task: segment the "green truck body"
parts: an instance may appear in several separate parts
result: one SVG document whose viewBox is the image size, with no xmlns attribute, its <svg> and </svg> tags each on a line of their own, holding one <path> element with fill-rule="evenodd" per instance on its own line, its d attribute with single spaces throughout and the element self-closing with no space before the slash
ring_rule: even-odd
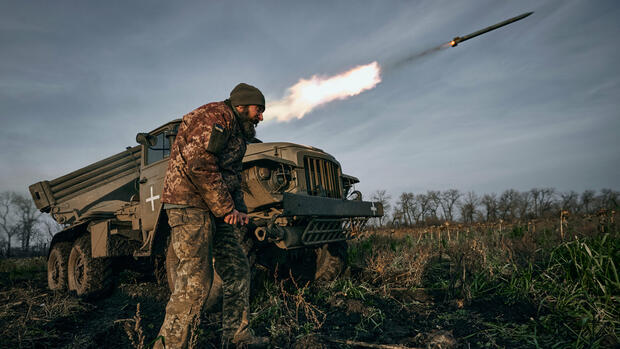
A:
<svg viewBox="0 0 620 349">
<path fill-rule="evenodd" d="M 162 206 L 161 197 L 170 151 L 180 120 L 174 120 L 148 133 L 139 133 L 136 139 L 141 144 L 53 180 L 37 182 L 29 187 L 34 202 L 41 211 L 49 213 L 56 221 L 67 227 L 52 238 L 48 260 L 48 282 L 51 289 L 68 289 L 82 295 L 96 294 L 109 286 L 107 281 L 97 280 L 97 275 L 85 275 L 86 271 L 106 269 L 116 257 L 132 257 L 125 260 L 148 260 L 156 270 L 164 259 L 169 270 L 174 266 L 174 257 L 168 250 L 170 229 Z M 258 253 L 262 251 L 310 249 L 318 250 L 327 245 L 345 241 L 363 228 L 369 218 L 381 216 L 384 208 L 378 203 L 362 201 L 358 191 L 354 200 L 347 200 L 358 178 L 342 174 L 340 163 L 331 155 L 317 148 L 291 143 L 257 143 L 249 143 L 243 162 L 243 190 L 251 224 L 244 230 L 251 249 Z M 168 269 L 168 282 L 172 278 Z"/>
</svg>

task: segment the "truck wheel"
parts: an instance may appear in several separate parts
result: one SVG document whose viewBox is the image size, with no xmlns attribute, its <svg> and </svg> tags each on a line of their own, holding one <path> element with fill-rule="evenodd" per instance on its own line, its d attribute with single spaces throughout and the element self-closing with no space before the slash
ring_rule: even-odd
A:
<svg viewBox="0 0 620 349">
<path fill-rule="evenodd" d="M 90 297 L 100 295 L 109 290 L 112 284 L 112 274 L 111 261 L 107 258 L 93 258 L 91 252 L 91 243 L 90 234 L 86 234 L 76 240 L 72 247 L 68 262 L 68 284 L 69 290 L 74 291 L 79 297 Z"/>
<path fill-rule="evenodd" d="M 50 290 L 59 291 L 63 291 L 67 289 L 68 267 L 68 261 L 71 248 L 71 242 L 61 242 L 55 244 L 52 248 L 48 257 L 47 270 L 48 286 Z"/>
<path fill-rule="evenodd" d="M 348 246 L 346 241 L 342 241 L 323 245 L 321 248 L 316 250 L 316 271 L 314 277 L 315 280 L 320 281 L 332 281 L 344 270 L 346 263 Z"/>
</svg>

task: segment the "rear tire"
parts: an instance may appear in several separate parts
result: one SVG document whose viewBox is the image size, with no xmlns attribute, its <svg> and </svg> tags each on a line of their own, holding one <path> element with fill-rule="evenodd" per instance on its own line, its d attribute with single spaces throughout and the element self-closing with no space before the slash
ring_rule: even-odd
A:
<svg viewBox="0 0 620 349">
<path fill-rule="evenodd" d="M 90 234 L 86 234 L 75 241 L 71 250 L 68 261 L 68 284 L 69 290 L 74 291 L 78 296 L 87 298 L 101 295 L 109 291 L 112 285 L 112 273 L 111 262 L 109 258 L 93 258 L 91 252 L 91 243 Z"/>
<path fill-rule="evenodd" d="M 47 268 L 48 287 L 54 291 L 66 291 L 68 284 L 68 261 L 71 250 L 71 242 L 61 242 L 55 244 L 51 249 L 48 259 Z"/>
</svg>

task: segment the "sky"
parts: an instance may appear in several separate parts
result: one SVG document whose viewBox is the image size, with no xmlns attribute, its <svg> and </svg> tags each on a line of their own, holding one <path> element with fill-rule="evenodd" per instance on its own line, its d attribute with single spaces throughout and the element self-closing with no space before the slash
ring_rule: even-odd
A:
<svg viewBox="0 0 620 349">
<path fill-rule="evenodd" d="M 429 1 L 181 1 L 0 1 L 0 191 L 11 190 L 25 193 L 29 184 L 58 177 L 135 145 L 135 133 L 147 132 L 206 103 L 225 99 L 236 84 L 244 81 L 260 88 L 269 102 L 285 97 L 288 88 L 315 75 L 327 77 L 376 60 L 382 68 L 381 84 L 354 97 L 322 105 L 298 120 L 264 122 L 257 128 L 258 137 L 264 141 L 284 141 L 316 146 L 338 158 L 344 172 L 361 179 L 356 188 L 367 195 L 383 189 L 395 198 L 404 191 L 416 193 L 454 188 L 485 193 L 553 186 L 560 191 L 610 188 L 620 190 L 620 47 L 620 2 L 613 0 Z M 516 23 L 395 67 L 393 63 L 503 20 L 531 10 L 534 14 Z"/>
</svg>

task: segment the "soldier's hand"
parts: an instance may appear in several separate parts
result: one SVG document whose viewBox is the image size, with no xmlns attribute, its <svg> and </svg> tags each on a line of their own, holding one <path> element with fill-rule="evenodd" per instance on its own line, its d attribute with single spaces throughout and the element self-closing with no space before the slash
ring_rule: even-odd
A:
<svg viewBox="0 0 620 349">
<path fill-rule="evenodd" d="M 240 224 L 240 225 L 244 225 L 249 223 L 249 219 L 248 215 L 242 212 L 237 211 L 235 208 L 233 211 L 224 217 L 224 219 L 225 223 L 233 225 Z"/>
</svg>

